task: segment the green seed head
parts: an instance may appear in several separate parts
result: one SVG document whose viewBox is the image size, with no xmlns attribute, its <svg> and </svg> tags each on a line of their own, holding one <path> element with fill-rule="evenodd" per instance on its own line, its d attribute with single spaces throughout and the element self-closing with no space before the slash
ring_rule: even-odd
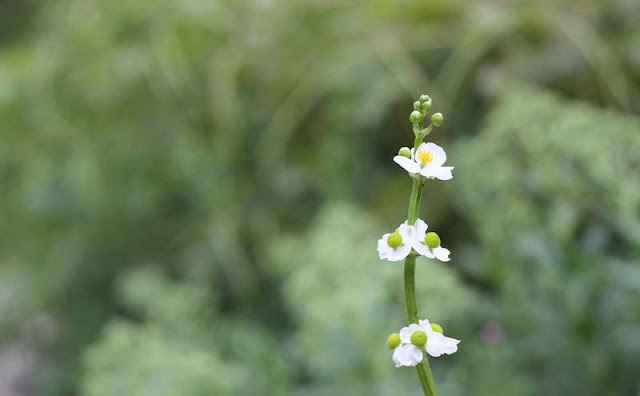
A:
<svg viewBox="0 0 640 396">
<path fill-rule="evenodd" d="M 441 242 L 440 237 L 434 232 L 430 232 L 426 234 L 425 238 L 425 242 L 429 247 L 433 249 L 439 246 L 440 246 Z"/>
<path fill-rule="evenodd" d="M 403 241 L 402 236 L 398 233 L 400 232 L 396 231 L 389 236 L 387 240 L 387 244 L 392 248 L 396 248 L 401 245 Z"/>
<path fill-rule="evenodd" d="M 411 336 L 411 343 L 417 346 L 423 346 L 426 344 L 427 340 L 427 336 L 425 332 L 421 331 L 415 331 Z"/>
<path fill-rule="evenodd" d="M 400 337 L 398 333 L 392 333 L 387 339 L 387 345 L 389 349 L 393 349 L 400 345 L 401 341 Z"/>
<path fill-rule="evenodd" d="M 408 158 L 411 158 L 411 150 L 407 147 L 403 147 L 399 150 L 398 155 L 401 156 Z"/>
<path fill-rule="evenodd" d="M 416 123 L 418 123 L 424 120 L 425 116 L 424 114 L 419 111 L 415 110 L 410 114 L 410 121 L 415 124 Z"/>
<path fill-rule="evenodd" d="M 443 330 L 441 326 L 437 324 L 433 323 L 430 323 L 430 325 L 433 331 L 443 334 Z"/>
<path fill-rule="evenodd" d="M 431 122 L 434 126 L 438 127 L 442 125 L 444 120 L 442 113 L 434 113 L 431 117 Z"/>
</svg>

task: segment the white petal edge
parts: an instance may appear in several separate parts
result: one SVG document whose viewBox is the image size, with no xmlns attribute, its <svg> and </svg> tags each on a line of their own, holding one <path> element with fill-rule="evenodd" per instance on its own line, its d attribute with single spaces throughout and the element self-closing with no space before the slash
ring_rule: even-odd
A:
<svg viewBox="0 0 640 396">
<path fill-rule="evenodd" d="M 434 177 L 440 180 L 450 180 L 453 178 L 452 171 L 455 167 L 441 167 L 434 170 Z"/>
<path fill-rule="evenodd" d="M 391 250 L 387 255 L 387 260 L 395 262 L 400 261 L 404 259 L 410 254 L 411 250 L 411 246 L 412 245 L 403 243 L 403 244 L 396 248 Z"/>
<path fill-rule="evenodd" d="M 435 257 L 432 252 L 430 248 L 425 244 L 419 240 L 416 240 L 412 246 L 413 248 L 417 253 L 430 259 L 434 259 Z"/>
<path fill-rule="evenodd" d="M 432 249 L 432 252 L 436 259 L 437 259 L 443 262 L 447 262 L 450 261 L 449 254 L 450 256 L 450 252 L 448 249 L 441 247 L 443 246 L 439 246 L 434 249 Z"/>
<path fill-rule="evenodd" d="M 410 344 L 402 345 L 395 348 L 392 359 L 396 367 L 400 367 L 405 366 L 413 367 L 420 363 L 423 359 L 423 353 L 417 346 Z"/>
<path fill-rule="evenodd" d="M 410 173 L 419 173 L 420 171 L 420 166 L 415 162 L 410 159 L 403 156 L 398 155 L 393 158 L 394 161 L 404 169 Z"/>
<path fill-rule="evenodd" d="M 415 235 L 417 239 L 424 239 L 424 237 L 428 228 L 428 227 L 427 223 L 423 221 L 424 220 L 418 218 L 414 224 L 414 228 L 416 233 Z"/>
<path fill-rule="evenodd" d="M 393 250 L 388 244 L 388 238 L 391 234 L 389 233 L 383 235 L 381 239 L 378 240 L 377 249 L 379 256 L 380 260 L 384 260 L 387 259 L 389 252 Z"/>
</svg>

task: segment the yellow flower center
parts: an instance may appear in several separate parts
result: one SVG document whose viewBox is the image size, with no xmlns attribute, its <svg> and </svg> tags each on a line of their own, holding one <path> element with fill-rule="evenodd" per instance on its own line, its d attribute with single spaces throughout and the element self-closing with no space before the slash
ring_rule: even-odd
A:
<svg viewBox="0 0 640 396">
<path fill-rule="evenodd" d="M 432 161 L 433 159 L 433 155 L 431 152 L 427 151 L 420 151 L 418 154 L 418 159 L 422 164 L 426 164 Z"/>
</svg>

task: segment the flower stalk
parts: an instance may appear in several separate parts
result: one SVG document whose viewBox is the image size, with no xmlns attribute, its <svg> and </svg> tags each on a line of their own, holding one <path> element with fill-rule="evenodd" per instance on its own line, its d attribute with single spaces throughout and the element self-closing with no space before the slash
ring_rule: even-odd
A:
<svg viewBox="0 0 640 396">
<path fill-rule="evenodd" d="M 404 261 L 404 287 L 408 326 L 403 328 L 397 333 L 391 334 L 387 340 L 387 347 L 393 351 L 392 359 L 396 367 L 416 367 L 425 396 L 439 396 L 426 355 L 434 357 L 453 354 L 457 351 L 460 340 L 444 336 L 441 326 L 426 319 L 419 321 L 415 293 L 415 270 L 417 257 L 420 256 L 448 263 L 450 251 L 442 246 L 440 237 L 433 231 L 427 232 L 428 226 L 425 221 L 419 218 L 419 211 L 425 180 L 450 180 L 453 176 L 451 166 L 444 166 L 447 158 L 443 148 L 431 142 L 423 143 L 424 138 L 432 132 L 433 128 L 442 125 L 444 118 L 441 113 L 434 113 L 425 129 L 425 121 L 432 108 L 432 99 L 427 95 L 422 95 L 414 104 L 414 109 L 409 116 L 415 136 L 413 148 L 401 147 L 393 161 L 407 171 L 413 182 L 409 204 L 407 220 L 396 228 L 394 232 L 384 234 L 378 241 L 377 249 L 380 259 L 392 262 Z"/>
<path fill-rule="evenodd" d="M 405 259 L 404 270 L 404 286 L 407 315 L 408 324 L 418 323 L 418 315 L 415 294 L 415 273 L 416 255 L 410 255 Z M 436 388 L 434 380 L 426 355 L 422 362 L 416 366 L 417 372 L 424 392 L 426 396 L 438 396 L 438 392 Z M 418 179 L 414 179 L 410 198 L 407 221 L 409 225 L 414 225 L 419 216 L 419 210 L 423 188 L 423 181 Z M 422 143 L 423 137 L 418 135 L 414 144 L 414 151 Z"/>
</svg>

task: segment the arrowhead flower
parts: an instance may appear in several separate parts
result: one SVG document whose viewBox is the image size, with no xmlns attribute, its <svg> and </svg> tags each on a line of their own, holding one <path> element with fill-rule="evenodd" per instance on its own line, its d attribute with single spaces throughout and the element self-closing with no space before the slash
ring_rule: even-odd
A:
<svg viewBox="0 0 640 396">
<path fill-rule="evenodd" d="M 442 328 L 436 324 L 431 324 L 427 319 L 419 321 L 419 324 L 422 329 L 427 335 L 427 341 L 425 348 L 428 354 L 433 357 L 439 357 L 444 354 L 450 355 L 457 351 L 460 340 L 444 336 L 442 332 Z"/>
<path fill-rule="evenodd" d="M 387 345 L 393 348 L 393 352 L 392 359 L 396 367 L 401 367 L 406 366 L 413 367 L 420 363 L 424 358 L 424 352 L 434 357 L 439 357 L 445 354 L 452 354 L 457 351 L 460 340 L 447 337 L 442 334 L 442 329 L 439 325 L 431 324 L 427 319 L 419 321 L 419 324 L 411 324 L 407 327 L 404 327 L 399 331 L 399 341 L 396 334 L 392 335 L 396 338 L 396 342 Z"/>
<path fill-rule="evenodd" d="M 411 343 L 411 338 L 412 334 L 422 330 L 421 326 L 412 323 L 409 327 L 403 327 L 399 333 L 401 342 L 394 350 L 392 357 L 392 359 L 396 367 L 400 367 L 405 366 L 414 367 L 422 361 L 424 356 L 420 347 Z"/>
<path fill-rule="evenodd" d="M 399 155 L 395 156 L 393 160 L 411 174 L 419 174 L 424 177 L 431 179 L 449 180 L 452 179 L 452 171 L 455 167 L 443 166 L 446 161 L 446 154 L 440 146 L 430 143 L 422 143 L 416 150 L 412 149 L 410 158 Z"/>
<path fill-rule="evenodd" d="M 406 258 L 411 252 L 412 246 L 415 236 L 415 231 L 413 227 L 406 224 L 401 224 L 397 230 L 393 233 L 384 234 L 378 241 L 377 249 L 381 260 L 400 261 Z"/>
<path fill-rule="evenodd" d="M 451 261 L 450 260 L 449 256 L 451 251 L 441 246 L 439 236 L 435 233 L 431 232 L 427 233 L 428 226 L 422 219 L 417 219 L 414 228 L 412 244 L 413 249 L 419 254 L 431 259 L 437 259 L 443 262 Z"/>
</svg>

